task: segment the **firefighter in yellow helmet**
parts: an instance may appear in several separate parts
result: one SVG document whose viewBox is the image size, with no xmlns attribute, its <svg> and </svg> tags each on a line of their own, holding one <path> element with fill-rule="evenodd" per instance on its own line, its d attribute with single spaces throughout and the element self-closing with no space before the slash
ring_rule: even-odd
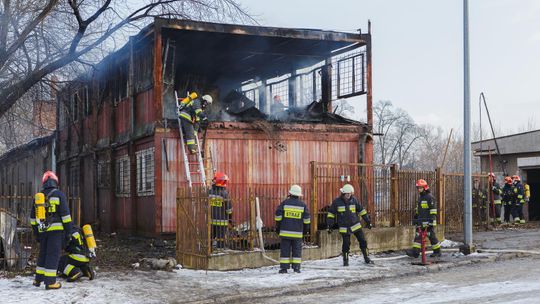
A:
<svg viewBox="0 0 540 304">
<path fill-rule="evenodd" d="M 334 199 L 329 209 L 327 217 L 328 233 L 332 233 L 332 228 L 335 222 L 337 223 L 342 240 L 342 244 L 343 266 L 349 266 L 349 254 L 351 233 L 355 236 L 358 241 L 366 264 L 373 263 L 369 256 L 368 249 L 368 245 L 363 232 L 360 217 L 362 217 L 365 222 L 368 229 L 372 228 L 371 222 L 367 212 L 353 195 L 355 190 L 351 184 L 346 184 L 340 189 L 341 195 L 335 199 Z"/>
<path fill-rule="evenodd" d="M 427 230 L 428 236 L 433 252 L 430 256 L 433 257 L 441 257 L 441 245 L 437 238 L 435 230 L 437 213 L 435 198 L 431 194 L 427 182 L 423 179 L 419 179 L 415 184 L 420 195 L 417 204 L 413 222 L 417 227 L 412 247 L 412 250 L 407 250 L 406 252 L 408 256 L 415 258 L 419 257 L 421 246 L 421 236 L 417 229 L 420 227 Z"/>
<path fill-rule="evenodd" d="M 184 139 L 188 147 L 189 152 L 193 154 L 197 153 L 196 136 L 201 123 L 207 123 L 208 119 L 204 111 L 208 105 L 212 104 L 213 98 L 209 95 L 205 95 L 200 98 L 198 97 L 197 93 L 191 93 L 190 95 L 184 98 L 179 101 L 178 114 L 180 119 L 182 130 L 184 135 Z"/>
<path fill-rule="evenodd" d="M 36 194 L 35 204 L 32 206 L 30 222 L 37 240 L 40 244 L 38 257 L 33 285 L 39 287 L 44 281 L 46 289 L 57 289 L 61 288 L 61 284 L 56 281 L 57 270 L 64 239 L 66 239 L 66 243 L 70 242 L 72 230 L 72 222 L 66 196 L 58 188 L 58 178 L 55 173 L 51 171 L 46 171 L 42 178 L 42 191 Z"/>
<path fill-rule="evenodd" d="M 280 203 L 275 212 L 276 231 L 280 237 L 280 268 L 279 273 L 286 273 L 291 266 L 296 273 L 300 273 L 301 260 L 302 256 L 302 245 L 304 233 L 309 232 L 310 218 L 310 213 L 305 203 L 300 199 L 302 196 L 302 188 L 298 185 L 292 185 L 289 191 L 289 197 Z"/>
</svg>

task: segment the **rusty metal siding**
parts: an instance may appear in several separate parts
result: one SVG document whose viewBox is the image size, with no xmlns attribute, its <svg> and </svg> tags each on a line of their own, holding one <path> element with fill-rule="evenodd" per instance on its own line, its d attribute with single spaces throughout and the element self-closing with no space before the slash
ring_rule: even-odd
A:
<svg viewBox="0 0 540 304">
<path fill-rule="evenodd" d="M 109 102 L 105 102 L 102 107 L 103 107 L 101 111 L 99 112 L 97 122 L 98 120 L 97 127 L 98 131 L 97 129 L 98 142 L 101 141 L 106 141 L 110 140 L 110 132 L 111 128 L 110 126 L 111 122 L 112 108 L 110 103 Z"/>
<path fill-rule="evenodd" d="M 269 224 L 273 223 L 273 211 L 281 199 L 285 198 L 289 186 L 294 183 L 304 186 L 305 201 L 309 203 L 310 161 L 355 163 L 358 158 L 358 128 L 354 126 L 341 126 L 337 128 L 333 125 L 290 124 L 270 138 L 267 134 L 249 124 L 237 123 L 227 123 L 220 127 L 208 129 L 206 140 L 208 148 L 212 156 L 213 169 L 225 172 L 231 178 L 229 189 L 233 198 L 233 219 L 235 223 L 246 222 L 249 217 L 249 188 L 256 195 L 261 197 L 263 209 L 263 221 Z M 161 187 L 161 199 L 155 203 L 161 205 L 161 232 L 175 232 L 176 226 L 176 192 L 178 187 L 185 184 L 185 174 L 177 131 L 170 131 L 166 133 L 156 133 L 156 163 L 159 159 L 162 181 L 156 181 L 156 187 Z"/>
<path fill-rule="evenodd" d="M 161 168 L 160 180 L 156 180 L 156 189 L 160 189 L 161 199 L 155 203 L 161 206 L 161 213 L 157 215 L 160 216 L 161 228 L 161 233 L 172 233 L 176 232 L 176 200 L 177 188 L 186 182 L 185 177 L 185 173 L 181 151 L 181 146 L 179 140 L 176 136 L 178 132 L 165 134 L 161 133 L 156 133 L 156 166 Z M 173 135 L 174 133 L 175 137 L 164 137 Z M 159 166 L 157 162 L 159 159 Z"/>
<path fill-rule="evenodd" d="M 115 130 L 116 134 L 120 135 L 129 131 L 130 127 L 131 117 L 131 102 L 127 99 L 123 99 L 123 100 L 119 102 L 115 110 L 117 119 L 116 120 Z"/>
<path fill-rule="evenodd" d="M 153 107 L 154 97 L 154 91 L 155 90 L 151 89 L 144 92 L 137 94 L 136 101 L 136 112 L 135 116 L 136 118 L 136 125 L 138 130 L 143 129 L 144 131 L 144 126 L 148 124 L 152 124 L 156 119 L 156 114 Z"/>
<path fill-rule="evenodd" d="M 97 214 L 97 209 L 95 197 L 95 188 L 96 184 L 95 173 L 94 169 L 96 164 L 95 163 L 92 155 L 91 155 L 84 158 L 82 164 L 83 166 L 82 171 L 83 169 L 82 179 L 80 183 L 81 192 L 80 193 L 82 210 L 81 209 L 82 219 L 82 223 L 95 223 Z"/>
</svg>

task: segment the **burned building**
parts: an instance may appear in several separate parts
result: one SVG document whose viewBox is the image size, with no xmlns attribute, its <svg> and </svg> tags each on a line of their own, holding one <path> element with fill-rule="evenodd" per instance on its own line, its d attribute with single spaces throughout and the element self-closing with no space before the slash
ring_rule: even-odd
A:
<svg viewBox="0 0 540 304">
<path fill-rule="evenodd" d="M 371 96 L 371 33 L 345 33 L 329 31 L 221 24 L 180 20 L 155 19 L 153 23 L 131 38 L 123 48 L 103 60 L 91 75 L 87 75 L 59 92 L 57 162 L 60 179 L 79 192 L 72 194 L 81 197 L 82 222 L 98 224 L 102 231 L 115 231 L 152 236 L 176 232 L 176 189 L 186 183 L 175 105 L 175 90 L 181 97 L 190 92 L 212 95 L 214 102 L 209 110 L 211 123 L 204 132 L 199 133 L 208 167 L 225 172 L 230 176 L 231 192 L 242 193 L 251 185 L 269 185 L 282 192 L 292 183 L 309 186 L 309 162 L 371 163 L 373 159 Z M 365 95 L 367 116 L 351 120 L 334 114 L 334 101 Z M 243 220 L 243 211 L 234 214 L 237 223 Z"/>
</svg>

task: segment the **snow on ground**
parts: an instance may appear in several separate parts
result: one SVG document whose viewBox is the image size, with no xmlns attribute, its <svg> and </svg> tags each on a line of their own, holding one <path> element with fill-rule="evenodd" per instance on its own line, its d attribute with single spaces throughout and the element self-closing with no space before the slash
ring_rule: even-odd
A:
<svg viewBox="0 0 540 304">
<path fill-rule="evenodd" d="M 278 266 L 227 272 L 180 269 L 170 272 L 154 271 L 107 272 L 99 273 L 95 281 L 84 280 L 76 283 L 69 283 L 62 281 L 63 289 L 45 291 L 43 285 L 40 289 L 32 286 L 32 277 L 17 277 L 13 279 L 0 279 L 1 303 L 33 303 L 38 299 L 53 303 L 90 303 L 94 304 L 105 303 L 156 303 L 202 301 L 227 295 L 248 295 L 255 291 L 290 288 L 316 284 L 327 287 L 339 285 L 353 280 L 377 278 L 409 273 L 419 266 L 411 266 L 411 260 L 402 256 L 389 256 L 375 257 L 375 265 L 364 265 L 362 256 L 351 256 L 350 267 L 342 267 L 341 257 L 324 260 L 308 261 L 302 264 L 302 273 L 277 274 Z M 451 260 L 464 259 L 468 257 L 454 257 L 448 253 L 446 259 Z"/>
</svg>

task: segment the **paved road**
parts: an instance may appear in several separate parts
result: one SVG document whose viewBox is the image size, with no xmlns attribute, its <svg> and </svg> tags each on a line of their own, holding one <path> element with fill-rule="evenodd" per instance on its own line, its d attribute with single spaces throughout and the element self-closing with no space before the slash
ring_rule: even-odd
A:
<svg viewBox="0 0 540 304">
<path fill-rule="evenodd" d="M 340 287 L 318 293 L 311 293 L 307 295 L 298 294 L 262 300 L 266 303 L 381 303 L 523 303 L 540 303 L 540 273 L 538 269 L 540 262 L 540 257 L 508 260 L 499 262 L 479 264 L 454 268 L 445 271 L 405 277 L 346 287 Z"/>
</svg>

